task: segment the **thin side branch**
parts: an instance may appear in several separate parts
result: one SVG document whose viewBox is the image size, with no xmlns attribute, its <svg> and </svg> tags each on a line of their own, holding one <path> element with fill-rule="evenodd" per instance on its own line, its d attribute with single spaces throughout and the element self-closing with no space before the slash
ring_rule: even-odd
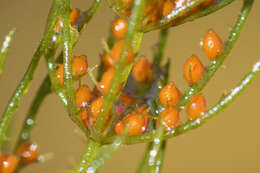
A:
<svg viewBox="0 0 260 173">
<path fill-rule="evenodd" d="M 7 34 L 0 50 L 0 78 L 1 76 L 3 71 L 3 67 L 6 59 L 7 53 L 8 55 L 8 50 L 13 37 L 16 30 L 15 28 L 13 29 Z"/>
</svg>

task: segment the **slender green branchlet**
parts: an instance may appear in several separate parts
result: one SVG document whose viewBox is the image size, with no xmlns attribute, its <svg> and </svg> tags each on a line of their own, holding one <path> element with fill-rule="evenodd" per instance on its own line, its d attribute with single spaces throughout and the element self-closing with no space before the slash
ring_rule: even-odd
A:
<svg viewBox="0 0 260 173">
<path fill-rule="evenodd" d="M 0 78 L 1 76 L 3 71 L 3 67 L 6 59 L 6 57 L 8 53 L 8 48 L 10 47 L 10 43 L 11 43 L 13 37 L 16 30 L 15 28 L 13 29 L 7 34 L 0 50 Z"/>
</svg>

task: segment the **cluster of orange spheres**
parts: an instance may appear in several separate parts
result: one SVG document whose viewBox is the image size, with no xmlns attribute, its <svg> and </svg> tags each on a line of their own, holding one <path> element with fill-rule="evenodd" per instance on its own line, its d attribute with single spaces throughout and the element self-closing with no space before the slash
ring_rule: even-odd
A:
<svg viewBox="0 0 260 173">
<path fill-rule="evenodd" d="M 154 22 L 161 18 L 166 16 L 170 14 L 171 12 L 180 8 L 184 6 L 187 2 L 191 1 L 193 0 L 153 0 L 149 1 L 145 8 L 144 14 L 147 19 L 148 17 L 148 21 L 150 22 Z M 191 10 L 191 13 L 195 13 L 196 12 L 202 8 L 206 8 L 214 3 L 215 0 L 207 0 L 204 2 L 199 6 Z M 122 0 L 122 2 L 126 9 L 126 15 L 129 15 L 132 7 L 133 7 L 133 0 Z M 190 14 L 185 14 L 187 15 L 191 14 L 189 13 Z"/>
<path fill-rule="evenodd" d="M 125 133 L 130 136 L 141 134 L 146 131 L 151 118 L 155 119 L 157 127 L 162 125 L 165 131 L 176 127 L 181 124 L 179 119 L 179 109 L 178 104 L 181 98 L 181 93 L 173 82 L 170 82 L 162 88 L 158 95 L 158 99 L 163 108 L 156 119 L 153 117 L 149 106 L 144 102 L 139 100 L 130 94 L 122 93 L 115 105 L 115 111 L 110 110 L 108 122 L 113 118 L 114 122 L 114 133 L 119 134 Z M 84 84 L 80 85 L 75 92 L 76 101 L 82 120 L 87 128 L 91 128 L 101 109 L 104 100 L 103 97 L 108 92 L 116 72 L 115 66 L 119 63 L 121 54 L 124 44 L 124 40 L 128 27 L 128 22 L 122 18 L 117 18 L 112 24 L 111 32 L 116 40 L 110 50 L 106 50 L 105 54 L 102 56 L 102 60 L 104 71 L 100 79 L 93 90 Z M 132 78 L 139 84 L 153 84 L 155 73 L 151 64 L 146 57 L 138 58 L 134 62 L 135 56 L 133 49 L 130 46 L 126 60 L 128 64 L 133 63 L 133 67 L 131 73 Z M 192 55 L 186 62 L 184 66 L 184 77 L 189 85 L 193 85 L 199 82 L 203 77 L 205 71 L 205 67 L 196 55 Z M 208 58 L 212 61 L 222 54 L 223 49 L 223 45 L 222 41 L 216 33 L 211 29 L 205 34 L 203 41 L 203 49 Z M 189 120 L 193 120 L 199 117 L 206 112 L 206 101 L 202 94 L 198 94 L 192 98 L 186 106 L 187 117 Z M 72 64 L 73 78 L 77 80 L 84 76 L 88 70 L 88 66 L 87 55 L 72 56 Z M 162 4 L 162 11 L 161 15 L 165 16 L 168 13 L 184 4 L 187 1 L 175 0 L 158 1 Z M 57 68 L 56 74 L 58 82 L 62 87 L 64 84 L 64 79 L 63 64 L 59 64 Z M 72 10 L 71 15 L 71 25 L 75 24 L 75 22 L 80 13 L 80 10 Z M 215 2 L 211 0 L 203 3 L 202 6 L 207 6 Z M 124 3 L 131 4 L 132 0 L 123 0 Z M 112 116 L 112 111 L 117 116 L 115 117 Z"/>
<path fill-rule="evenodd" d="M 39 149 L 37 144 L 30 142 L 24 142 L 18 147 L 16 155 L 12 154 L 1 154 L 0 157 L 0 173 L 11 173 L 15 171 L 19 165 L 27 165 L 35 162 L 39 159 L 38 158 Z"/>
<path fill-rule="evenodd" d="M 181 94 L 179 90 L 178 90 L 173 82 L 171 82 L 162 88 L 159 94 L 160 103 L 164 106 L 165 110 L 163 110 L 159 116 L 159 119 L 157 120 L 157 124 L 162 124 L 165 130 L 169 130 L 179 125 L 179 112 L 176 106 L 179 102 Z M 201 61 L 196 55 L 192 55 L 191 57 L 186 60 L 184 67 L 184 77 L 189 85 L 193 85 L 197 83 L 202 79 L 204 74 L 205 68 Z M 222 41 L 216 33 L 211 29 L 205 34 L 203 41 L 203 48 L 204 52 L 210 60 L 215 60 L 218 56 L 222 54 L 223 49 L 223 45 Z M 198 94 L 192 98 L 186 106 L 186 112 L 189 120 L 193 120 L 199 118 L 202 114 L 206 112 L 206 102 L 204 97 L 202 94 Z"/>
</svg>

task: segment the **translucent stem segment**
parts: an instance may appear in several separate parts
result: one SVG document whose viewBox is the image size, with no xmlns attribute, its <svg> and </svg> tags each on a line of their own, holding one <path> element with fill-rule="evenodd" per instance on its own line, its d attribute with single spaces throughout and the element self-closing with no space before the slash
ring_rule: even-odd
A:
<svg viewBox="0 0 260 173">
<path fill-rule="evenodd" d="M 97 153 L 100 148 L 101 144 L 92 140 L 90 140 L 87 145 L 86 148 L 86 149 L 83 154 L 81 158 L 78 166 L 75 171 L 75 173 L 86 173 L 86 171 L 92 162 L 95 158 Z"/>
<path fill-rule="evenodd" d="M 15 28 L 13 29 L 7 34 L 0 50 L 0 78 L 1 76 L 3 71 L 3 67 L 6 59 L 7 53 L 8 55 L 8 50 L 13 37 L 16 30 Z"/>
</svg>

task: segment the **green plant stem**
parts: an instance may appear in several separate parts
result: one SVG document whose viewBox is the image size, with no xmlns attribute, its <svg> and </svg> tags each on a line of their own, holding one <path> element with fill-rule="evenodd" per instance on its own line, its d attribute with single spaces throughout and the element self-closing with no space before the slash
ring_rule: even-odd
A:
<svg viewBox="0 0 260 173">
<path fill-rule="evenodd" d="M 163 141 L 162 137 L 163 139 L 164 130 L 162 126 L 161 126 L 156 130 L 155 134 L 156 133 L 152 143 L 151 150 L 150 148 L 149 155 L 147 169 L 148 169 L 147 172 L 150 173 L 155 173 L 157 169 L 157 165 L 161 150 L 161 146 L 162 146 Z"/>
<path fill-rule="evenodd" d="M 164 159 L 165 152 L 166 146 L 166 141 L 164 140 L 162 141 L 161 142 L 160 147 L 158 151 L 157 157 L 153 166 L 154 166 L 154 169 L 151 171 L 154 171 L 156 173 L 161 173 Z M 144 157 L 143 157 L 141 162 L 138 168 L 136 173 L 141 173 L 145 172 L 147 168 L 147 164 L 149 157 L 149 153 L 150 153 L 152 149 L 153 143 L 149 143 L 144 154 Z"/>
<path fill-rule="evenodd" d="M 144 3 L 143 0 L 136 0 L 134 4 L 133 10 L 131 11 L 131 15 L 130 20 L 128 26 L 128 30 L 125 38 L 124 43 L 123 49 L 118 63 L 115 68 L 115 75 L 112 82 L 109 92 L 104 96 L 104 100 L 102 106 L 102 108 L 93 126 L 91 135 L 96 139 L 99 141 L 102 135 L 102 131 L 106 123 L 109 116 L 109 112 L 113 104 L 116 100 L 118 97 L 120 93 L 120 87 L 124 86 L 130 72 L 132 65 L 132 63 L 128 64 L 128 49 L 133 48 L 135 54 L 139 49 L 140 43 L 142 39 L 143 33 L 140 33 L 136 31 L 137 27 L 140 23 L 142 18 L 143 6 Z"/>
<path fill-rule="evenodd" d="M 83 154 L 81 158 L 78 166 L 75 170 L 75 173 L 86 173 L 86 171 L 87 169 L 95 158 L 97 153 L 100 148 L 101 144 L 92 140 L 90 140 L 87 145 L 86 149 Z"/>
<path fill-rule="evenodd" d="M 121 147 L 125 136 L 123 134 L 122 136 L 118 136 L 116 140 L 113 142 L 108 150 L 99 150 L 103 153 L 99 154 L 97 154 L 97 157 L 91 164 L 85 172 L 88 173 L 93 173 L 99 171 L 102 166 L 104 165 L 107 160 L 111 158 L 114 153 Z M 100 156 L 98 158 L 98 155 L 102 155 Z"/>
<path fill-rule="evenodd" d="M 159 41 L 157 46 L 157 50 L 154 56 L 153 64 L 152 65 L 153 67 L 158 66 L 160 66 L 164 53 L 165 48 L 168 36 L 168 28 L 164 29 L 163 28 L 160 32 L 160 34 Z"/>
<path fill-rule="evenodd" d="M 186 122 L 185 124 L 169 131 L 164 133 L 164 135 L 163 139 L 167 139 L 176 136 L 183 134 L 189 131 L 199 127 L 203 125 L 205 123 L 210 119 L 216 116 L 220 112 L 223 110 L 241 94 L 251 83 L 259 74 L 260 72 L 260 61 L 258 61 L 253 67 L 251 71 L 246 75 L 236 88 L 234 88 L 231 92 L 220 99 L 220 101 L 203 115 L 199 118 L 195 120 Z M 147 133 L 142 135 L 126 137 L 125 141 L 125 144 L 133 144 L 138 143 L 151 142 L 154 138 L 156 134 L 155 132 L 150 132 L 152 133 Z M 103 142 L 103 144 L 107 144 L 112 142 L 114 139 L 114 137 L 107 137 Z"/>
<path fill-rule="evenodd" d="M 183 109 L 184 105 L 186 105 L 189 100 L 203 89 L 209 81 L 214 75 L 216 71 L 220 68 L 224 61 L 231 51 L 239 37 L 248 16 L 251 10 L 252 4 L 253 4 L 253 0 L 245 0 L 241 12 L 234 27 L 233 27 L 227 42 L 226 43 L 222 54 L 216 58 L 216 60 L 211 61 L 211 63 L 208 67 L 202 78 L 199 83 L 195 84 L 185 92 L 184 93 L 180 102 L 177 106 L 181 109 Z"/>
<path fill-rule="evenodd" d="M 210 6 L 193 14 L 188 16 L 183 19 L 177 21 L 172 24 L 172 26 L 177 26 L 181 24 L 185 24 L 183 23 L 194 21 L 196 19 L 206 16 L 219 10 L 220 9 L 221 9 L 230 4 L 235 1 L 233 0 L 221 0 Z"/>
<path fill-rule="evenodd" d="M 33 58 L 29 67 L 22 80 L 15 91 L 13 95 L 9 101 L 7 106 L 2 116 L 2 119 L 0 123 L 0 149 L 2 145 L 2 144 L 6 138 L 6 131 L 8 126 L 10 122 L 13 117 L 15 110 L 17 109 L 20 102 L 22 96 L 26 93 L 31 82 L 33 78 L 34 73 L 39 62 L 40 57 L 42 56 L 43 52 L 42 46 L 39 46 Z M 41 45 L 43 44 L 42 42 Z"/>
<path fill-rule="evenodd" d="M 156 29 L 160 29 L 169 27 L 180 17 L 186 14 L 192 10 L 193 9 L 200 6 L 202 3 L 206 1 L 207 0 L 194 0 L 192 1 L 188 1 L 181 7 L 177 9 L 172 11 L 171 13 L 159 20 L 155 22 L 153 22 L 149 24 L 144 24 L 144 26 L 141 26 L 140 30 L 144 32 L 148 32 Z"/>
<path fill-rule="evenodd" d="M 154 143 L 151 142 L 147 144 L 146 149 L 143 155 L 141 162 L 140 162 L 138 167 L 136 171 L 136 173 L 141 173 L 145 172 L 147 164 L 146 164 L 148 161 L 150 151 L 152 147 L 152 144 Z"/>
<path fill-rule="evenodd" d="M 70 117 L 83 131 L 87 136 L 88 134 L 88 130 L 85 126 L 79 114 L 79 113 L 76 102 L 75 95 L 75 89 L 72 70 L 72 49 L 73 45 L 71 37 L 70 28 L 70 0 L 66 0 L 64 3 L 64 9 L 62 19 L 63 26 L 62 33 L 63 54 L 64 70 L 64 88 L 68 106 L 67 107 L 68 113 Z"/>
<path fill-rule="evenodd" d="M 21 131 L 20 130 L 19 138 L 16 144 L 14 152 L 14 154 L 19 145 L 26 141 L 27 141 L 30 139 L 31 133 L 32 128 L 35 126 L 35 122 L 36 116 L 38 112 L 41 105 L 46 97 L 51 93 L 50 80 L 48 77 L 46 77 L 38 90 L 38 91 L 30 107 L 25 120 Z"/>
<path fill-rule="evenodd" d="M 62 34 L 63 54 L 64 70 L 64 85 L 65 93 L 67 98 L 68 104 L 68 112 L 70 116 L 76 116 L 77 112 L 77 107 L 75 97 L 75 93 L 73 77 L 72 70 L 72 44 L 70 32 L 70 17 L 69 19 L 70 11 L 70 0 L 67 0 L 63 3 L 65 3 L 64 16 L 63 14 L 62 21 L 63 25 Z"/>
<path fill-rule="evenodd" d="M 10 122 L 13 117 L 15 111 L 18 107 L 21 99 L 23 95 L 27 92 L 30 84 L 32 80 L 37 67 L 41 56 L 47 51 L 48 53 L 49 45 L 50 45 L 53 33 L 52 29 L 55 25 L 57 21 L 56 20 L 57 9 L 59 8 L 60 4 L 60 0 L 55 0 L 49 14 L 46 27 L 45 34 L 38 48 L 35 53 L 27 70 L 23 78 L 18 86 L 15 91 L 13 95 L 9 101 L 7 106 L 3 114 L 2 119 L 0 123 L 0 147 L 1 149 L 4 139 L 5 141 L 6 135 L 6 131 L 8 126 Z"/>
<path fill-rule="evenodd" d="M 6 36 L 2 46 L 0 50 L 0 77 L 1 77 L 3 70 L 4 65 L 5 63 L 6 57 L 8 53 L 8 48 L 9 50 L 10 44 L 11 42 L 13 37 L 16 30 L 15 28 L 11 30 Z"/>
<path fill-rule="evenodd" d="M 162 141 L 161 147 L 159 152 L 158 157 L 156 161 L 155 165 L 156 169 L 155 167 L 155 173 L 160 173 L 162 172 L 162 168 L 163 166 L 165 153 L 166 147 L 166 141 L 164 141 L 166 140 Z"/>
</svg>

